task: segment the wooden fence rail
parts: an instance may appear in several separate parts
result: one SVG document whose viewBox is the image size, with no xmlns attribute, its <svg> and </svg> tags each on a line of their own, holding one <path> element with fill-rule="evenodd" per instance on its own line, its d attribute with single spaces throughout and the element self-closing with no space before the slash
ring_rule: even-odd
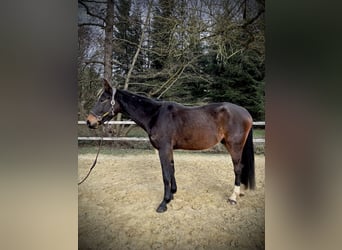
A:
<svg viewBox="0 0 342 250">
<path fill-rule="evenodd" d="M 103 137 L 103 140 L 106 141 L 149 141 L 149 138 L 145 137 Z M 121 125 L 128 125 L 137 124 L 133 121 L 132 121 L 126 120 L 128 121 L 109 121 L 108 124 Z M 92 141 L 97 140 L 101 140 L 101 137 L 93 137 L 89 136 L 87 137 L 78 137 L 78 141 L 90 140 Z M 265 126 L 265 121 L 256 121 L 258 122 L 253 122 L 253 126 Z M 252 140 L 255 143 L 264 143 L 266 139 L 262 138 L 256 138 Z M 78 121 L 78 125 L 86 125 L 86 121 Z"/>
</svg>

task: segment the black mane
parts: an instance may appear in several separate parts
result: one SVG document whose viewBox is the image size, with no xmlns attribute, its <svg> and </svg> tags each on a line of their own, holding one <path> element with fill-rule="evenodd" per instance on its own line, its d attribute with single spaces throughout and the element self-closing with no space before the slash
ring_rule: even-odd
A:
<svg viewBox="0 0 342 250">
<path fill-rule="evenodd" d="M 120 103 L 122 113 L 128 116 L 146 131 L 149 132 L 151 126 L 150 122 L 152 118 L 158 116 L 160 107 L 165 103 L 162 101 L 156 100 L 140 95 L 136 94 L 123 90 L 117 90 L 116 100 Z"/>
<path fill-rule="evenodd" d="M 123 90 L 116 90 L 120 93 L 118 94 L 124 96 L 122 97 L 126 97 L 130 98 L 130 101 L 134 103 L 134 102 L 138 102 L 137 104 L 141 103 L 141 102 L 147 105 L 160 105 L 164 102 L 163 101 L 149 98 L 150 97 L 142 96 L 144 95 L 135 94 L 131 92 Z"/>
</svg>

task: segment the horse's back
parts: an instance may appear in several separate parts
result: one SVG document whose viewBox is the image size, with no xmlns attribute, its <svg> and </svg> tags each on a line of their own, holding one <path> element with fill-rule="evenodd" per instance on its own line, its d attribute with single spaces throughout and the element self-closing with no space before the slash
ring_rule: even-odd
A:
<svg viewBox="0 0 342 250">
<path fill-rule="evenodd" d="M 204 127 L 219 127 L 225 124 L 236 124 L 240 125 L 247 124 L 252 122 L 252 118 L 249 112 L 245 108 L 235 104 L 227 102 L 213 103 L 201 106 L 190 107 L 184 106 L 180 104 L 171 102 L 166 102 L 159 115 L 159 120 L 165 124 L 165 120 L 171 126 L 180 126 L 183 128 L 188 126 L 193 128 L 195 127 L 199 128 Z"/>
</svg>

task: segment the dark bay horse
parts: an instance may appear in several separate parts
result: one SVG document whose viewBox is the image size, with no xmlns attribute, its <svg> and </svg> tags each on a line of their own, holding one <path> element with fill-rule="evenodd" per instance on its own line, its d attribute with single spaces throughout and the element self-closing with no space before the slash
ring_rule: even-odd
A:
<svg viewBox="0 0 342 250">
<path fill-rule="evenodd" d="M 162 169 L 162 173 L 164 185 L 164 197 L 161 203 L 157 209 L 157 212 L 163 212 L 167 210 L 167 204 L 173 199 L 173 195 L 177 190 L 173 154 L 173 149 L 200 150 L 209 148 L 220 142 L 225 146 L 231 156 L 234 168 L 235 178 L 234 189 L 232 194 L 229 199 L 230 204 L 236 204 L 238 195 L 243 195 L 243 190 L 240 191 L 240 184 L 245 189 L 255 189 L 254 157 L 252 131 L 252 118 L 246 109 L 231 103 L 215 103 L 197 107 L 188 107 L 172 102 L 154 100 L 138 95 L 111 87 L 107 80 L 104 80 L 104 89 L 98 100 L 88 115 L 87 122 L 88 127 L 94 129 L 105 122 L 113 118 L 116 114 L 120 112 L 128 116 L 147 132 L 151 143 L 158 151 Z"/>
</svg>

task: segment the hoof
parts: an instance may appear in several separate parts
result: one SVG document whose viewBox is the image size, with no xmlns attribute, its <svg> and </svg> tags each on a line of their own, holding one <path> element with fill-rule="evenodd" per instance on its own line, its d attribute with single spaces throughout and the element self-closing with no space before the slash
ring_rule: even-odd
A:
<svg viewBox="0 0 342 250">
<path fill-rule="evenodd" d="M 159 206 L 156 211 L 156 212 L 161 213 L 165 212 L 167 210 L 167 206 Z"/>
<path fill-rule="evenodd" d="M 228 200 L 231 205 L 236 205 L 237 203 L 235 200 L 229 199 Z"/>
</svg>

